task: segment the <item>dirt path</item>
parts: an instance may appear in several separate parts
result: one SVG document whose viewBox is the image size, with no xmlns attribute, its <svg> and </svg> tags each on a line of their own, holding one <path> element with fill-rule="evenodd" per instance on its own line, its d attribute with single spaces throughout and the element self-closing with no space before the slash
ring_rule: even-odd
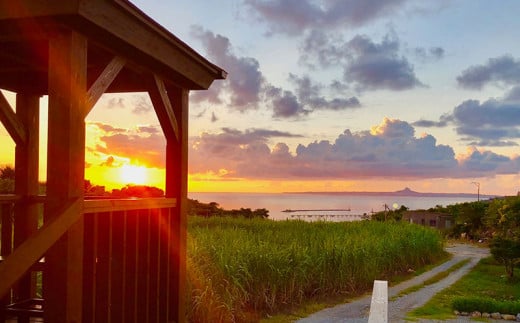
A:
<svg viewBox="0 0 520 323">
<path fill-rule="evenodd" d="M 469 258 L 470 262 L 444 279 L 434 284 L 425 287 L 413 293 L 400 297 L 393 301 L 389 301 L 388 312 L 389 322 L 405 322 L 404 320 L 406 313 L 424 304 L 438 292 L 454 283 L 473 268 L 477 264 L 480 259 L 489 255 L 489 250 L 465 244 L 454 244 L 447 247 L 446 250 L 454 255 L 452 259 L 419 276 L 389 288 L 388 293 L 390 299 L 406 288 L 420 284 L 425 280 L 449 268 L 460 261 Z M 298 320 L 299 323 L 325 323 L 346 322 L 359 323 L 368 321 L 368 317 L 371 298 L 371 295 L 367 295 L 352 302 L 329 308 L 313 314 L 306 318 Z M 469 319 L 461 318 L 450 322 L 469 322 Z M 422 320 L 419 322 L 437 322 L 429 320 Z"/>
</svg>

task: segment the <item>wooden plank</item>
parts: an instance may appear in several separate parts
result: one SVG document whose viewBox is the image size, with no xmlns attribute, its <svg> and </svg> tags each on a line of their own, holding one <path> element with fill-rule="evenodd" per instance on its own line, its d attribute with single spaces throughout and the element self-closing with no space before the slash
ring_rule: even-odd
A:
<svg viewBox="0 0 520 323">
<path fill-rule="evenodd" d="M 148 264 L 149 268 L 149 313 L 148 317 L 150 322 L 158 322 L 158 318 L 159 290 L 158 279 L 160 275 L 160 266 L 159 247 L 160 233 L 159 229 L 160 219 L 160 209 L 151 209 L 150 212 L 151 215 L 149 225 L 150 223 L 150 229 L 149 260 Z"/>
<path fill-rule="evenodd" d="M 0 256 L 5 257 L 12 253 L 13 240 L 12 238 L 13 228 L 13 216 L 12 212 L 13 208 L 13 205 L 9 203 L 2 203 L 0 206 L 0 221 L 1 225 L 0 238 Z"/>
<path fill-rule="evenodd" d="M 25 145 L 27 138 L 27 134 L 23 124 L 16 115 L 9 103 L 1 91 L 0 92 L 0 120 L 11 137 L 14 141 L 16 145 Z"/>
<path fill-rule="evenodd" d="M 96 250 L 95 246 L 97 239 L 97 231 L 95 225 L 97 214 L 85 214 L 85 228 L 84 239 L 85 243 L 84 247 L 83 268 L 84 268 L 83 275 L 83 322 L 94 322 L 95 300 L 95 268 Z"/>
<path fill-rule="evenodd" d="M 160 215 L 160 258 L 160 271 L 158 279 L 159 279 L 159 322 L 167 322 L 169 303 L 169 292 L 170 288 L 164 288 L 169 286 L 170 250 L 170 218 L 171 208 L 166 209 L 162 209 Z"/>
<path fill-rule="evenodd" d="M 0 236 L 0 259 L 2 260 L 12 252 L 12 233 L 13 229 L 12 216 L 12 203 L 0 203 L 0 229 L 1 227 Z M 2 296 L 0 294 L 0 305 L 2 308 L 11 303 L 11 293 L 9 292 Z M 6 317 L 4 311 L 0 310 L 0 322 L 5 322 Z"/>
<path fill-rule="evenodd" d="M 84 191 L 85 135 L 84 106 L 86 101 L 87 41 L 83 35 L 70 30 L 60 29 L 51 35 L 49 40 L 48 87 L 48 131 L 47 166 L 47 201 L 44 211 L 44 222 L 52 219 L 65 200 L 73 198 L 83 199 Z M 80 322 L 82 318 L 83 247 L 84 223 L 81 216 L 76 223 L 46 252 L 46 271 L 44 275 L 44 283 L 45 307 L 44 320 L 50 322 Z"/>
<path fill-rule="evenodd" d="M 127 211 L 126 222 L 126 226 L 125 254 L 126 263 L 125 274 L 125 294 L 124 307 L 126 310 L 123 314 L 123 322 L 137 322 L 137 309 L 139 305 L 137 302 L 137 282 L 138 278 L 137 273 L 137 269 L 139 265 L 139 256 L 137 247 L 138 233 L 138 211 Z"/>
<path fill-rule="evenodd" d="M 84 207 L 85 213 L 92 213 L 105 212 L 114 211 L 112 212 L 121 211 L 125 211 L 145 209 L 166 208 L 171 207 L 175 207 L 176 203 L 176 198 L 141 198 L 139 199 L 111 199 L 89 200 L 84 200 Z"/>
<path fill-rule="evenodd" d="M 84 116 L 86 117 L 90 112 L 99 99 L 105 92 L 117 76 L 122 69 L 126 63 L 125 59 L 119 56 L 115 56 L 111 61 L 106 67 L 101 74 L 92 85 L 89 89 L 87 95 L 87 102 L 85 108 L 85 112 Z"/>
<path fill-rule="evenodd" d="M 3 277 L 0 281 L 0 297 L 6 294 L 12 285 L 22 277 L 25 272 L 44 255 L 45 252 L 80 218 L 82 211 L 82 202 L 79 198 L 75 200 L 68 201 L 62 211 L 58 213 L 57 217 L 45 223 L 41 229 L 37 233 L 26 240 L 10 255 L 0 264 L 0 277 Z"/>
<path fill-rule="evenodd" d="M 170 87 L 167 93 L 173 103 L 174 111 L 180 121 L 179 140 L 174 140 L 171 138 L 167 138 L 166 164 L 166 197 L 173 197 L 177 199 L 177 205 L 172 212 L 171 238 L 173 259 L 171 270 L 172 274 L 170 283 L 171 287 L 170 308 L 169 319 L 178 322 L 185 322 L 186 257 L 187 204 L 187 185 L 188 163 L 188 116 L 189 100 L 188 102 L 189 91 L 185 89 Z"/>
<path fill-rule="evenodd" d="M 175 113 L 173 109 L 172 104 L 168 95 L 164 81 L 156 75 L 154 75 L 154 82 L 150 87 L 149 94 L 154 108 L 156 112 L 163 131 L 167 138 L 171 138 L 175 137 L 179 141 L 179 127 Z"/>
<path fill-rule="evenodd" d="M 95 307 L 94 322 L 110 322 L 110 261 L 110 232 L 111 218 L 110 213 L 100 213 L 96 215 L 97 217 L 97 230 L 98 234 L 96 244 L 97 253 L 95 267 L 96 267 L 95 284 L 96 288 L 95 299 Z"/>
<path fill-rule="evenodd" d="M 111 284 L 110 291 L 110 322 L 123 322 L 124 304 L 124 291 L 125 293 L 124 284 L 125 267 L 124 246 L 124 220 L 126 216 L 126 212 L 120 211 L 111 213 L 112 220 L 111 231 L 111 256 L 110 279 Z"/>
<path fill-rule="evenodd" d="M 139 210 L 138 224 L 139 228 L 138 233 L 138 243 L 137 247 L 138 253 L 138 269 L 137 274 L 138 278 L 137 291 L 137 302 L 139 305 L 137 311 L 137 322 L 149 322 L 149 305 L 150 301 L 149 294 L 149 287 L 150 277 L 149 267 L 150 257 L 150 210 Z"/>
</svg>

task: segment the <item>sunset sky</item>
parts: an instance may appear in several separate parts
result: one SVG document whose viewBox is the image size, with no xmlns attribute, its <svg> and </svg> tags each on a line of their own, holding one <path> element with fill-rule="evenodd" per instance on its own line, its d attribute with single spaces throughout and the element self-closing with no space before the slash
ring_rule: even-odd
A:
<svg viewBox="0 0 520 323">
<path fill-rule="evenodd" d="M 520 189 L 520 18 L 520 0 L 455 0 L 218 0 L 131 0 L 135 5 L 203 55 L 229 73 L 227 80 L 215 82 L 209 91 L 190 93 L 189 191 L 207 191 L 258 192 L 311 191 L 391 191 L 406 187 L 423 192 L 476 192 L 475 182 L 480 183 L 482 194 L 516 194 Z M 112 188 L 131 182 L 162 187 L 164 174 L 164 140 L 148 96 L 136 93 L 104 95 L 87 119 L 86 177 L 94 183 Z M 14 145 L 4 128 L 0 125 L 0 165 L 14 164 Z M 46 99 L 42 98 L 42 129 L 46 129 Z M 44 180 L 45 158 L 43 154 L 40 163 Z M 14 95 L 6 94 L 14 106 Z M 47 136 L 42 132 L 42 147 Z"/>
</svg>

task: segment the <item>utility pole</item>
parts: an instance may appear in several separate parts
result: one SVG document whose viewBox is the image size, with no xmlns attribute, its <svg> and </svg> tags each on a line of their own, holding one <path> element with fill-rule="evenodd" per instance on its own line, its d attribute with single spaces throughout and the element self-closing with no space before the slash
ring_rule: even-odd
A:
<svg viewBox="0 0 520 323">
<path fill-rule="evenodd" d="M 478 182 L 470 182 L 473 184 L 477 186 L 477 201 L 481 200 L 480 199 L 480 183 Z"/>
</svg>

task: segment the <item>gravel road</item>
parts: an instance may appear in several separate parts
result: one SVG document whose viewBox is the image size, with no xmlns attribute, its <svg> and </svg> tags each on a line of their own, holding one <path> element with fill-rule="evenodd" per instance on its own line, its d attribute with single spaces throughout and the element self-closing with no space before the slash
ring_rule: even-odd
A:
<svg viewBox="0 0 520 323">
<path fill-rule="evenodd" d="M 406 288 L 420 284 L 425 280 L 449 268 L 460 261 L 469 258 L 470 262 L 458 270 L 452 273 L 444 279 L 434 284 L 425 287 L 413 293 L 400 297 L 393 301 L 389 301 L 388 312 L 388 316 L 389 322 L 405 322 L 404 318 L 408 312 L 424 304 L 437 293 L 455 282 L 468 272 L 477 264 L 480 259 L 489 255 L 489 250 L 466 244 L 454 244 L 447 247 L 446 250 L 454 255 L 452 259 L 429 271 L 400 284 L 389 288 L 388 293 L 390 299 Z M 371 300 L 371 295 L 367 295 L 351 302 L 320 311 L 297 321 L 299 323 L 341 323 L 345 322 L 358 323 L 366 323 L 368 320 L 369 309 Z M 447 321 L 421 320 L 418 322 L 471 322 L 469 318 L 461 318 Z M 488 322 L 502 322 L 499 320 L 491 320 Z"/>
</svg>

